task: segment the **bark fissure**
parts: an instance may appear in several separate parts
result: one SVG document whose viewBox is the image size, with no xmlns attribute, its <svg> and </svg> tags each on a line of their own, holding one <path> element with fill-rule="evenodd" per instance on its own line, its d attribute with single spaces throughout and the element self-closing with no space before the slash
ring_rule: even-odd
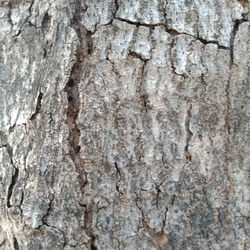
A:
<svg viewBox="0 0 250 250">
<path fill-rule="evenodd" d="M 247 20 L 244 19 L 240 19 L 235 20 L 233 29 L 232 30 L 230 40 L 230 56 L 231 64 L 235 63 L 234 62 L 234 48 L 236 35 L 239 29 L 240 24 L 241 24 Z"/>
<path fill-rule="evenodd" d="M 14 248 L 15 250 L 19 250 L 20 248 L 17 240 L 15 236 L 13 239 Z"/>
<path fill-rule="evenodd" d="M 156 193 L 156 208 L 159 209 L 159 201 L 161 190 L 160 188 L 163 183 L 164 182 L 160 183 L 158 186 L 157 184 L 155 185 Z"/>
<path fill-rule="evenodd" d="M 175 29 L 169 28 L 167 27 L 165 23 L 151 24 L 136 22 L 126 19 L 117 17 L 114 19 L 116 19 L 122 22 L 125 22 L 129 24 L 134 25 L 137 27 L 142 26 L 152 28 L 159 26 L 165 27 L 165 31 L 171 35 L 172 36 L 185 35 L 190 36 L 194 38 L 204 44 L 215 44 L 217 45 L 219 49 L 230 50 L 230 47 L 224 46 L 220 44 L 219 43 L 218 41 L 214 40 L 207 40 L 198 36 L 193 35 L 185 32 L 180 32 Z"/>
<path fill-rule="evenodd" d="M 5 0 L 0 3 L 1 31 L 0 67 L 7 68 L 0 75 L 3 85 L 0 89 L 0 116 L 1 120 L 0 137 L 0 184 L 2 188 L 2 200 L 0 232 L 0 249 L 30 248 L 49 249 L 135 249 L 207 249 L 247 246 L 247 204 L 246 169 L 248 141 L 247 112 L 249 106 L 247 101 L 248 57 L 247 49 L 249 20 L 248 6 L 227 0 L 210 6 L 208 1 L 148 0 L 136 1 L 126 0 L 92 1 L 74 0 L 46 1 L 28 0 Z M 25 86 L 19 83 L 25 78 Z"/>
<path fill-rule="evenodd" d="M 37 27 L 33 24 L 32 24 L 30 20 L 29 20 L 32 15 L 32 8 L 34 4 L 34 1 L 36 0 L 32 0 L 28 9 L 28 15 L 25 20 L 24 23 L 28 23 L 30 27 L 31 26 L 34 26 L 35 28 Z"/>
<path fill-rule="evenodd" d="M 3 239 L 2 243 L 1 241 L 0 243 L 0 247 L 4 246 L 6 243 L 6 239 Z"/>
<path fill-rule="evenodd" d="M 10 1 L 8 1 L 8 15 L 7 13 L 8 20 L 9 24 L 10 22 L 11 27 L 13 27 L 13 23 L 11 18 L 12 10 L 12 2 Z"/>
<path fill-rule="evenodd" d="M 190 34 L 189 34 L 185 32 L 180 32 L 174 29 L 170 28 L 171 29 L 166 29 L 166 33 L 167 32 L 171 35 L 173 36 L 184 35 L 190 36 L 194 38 L 194 39 L 199 41 L 203 44 L 205 45 L 210 44 L 215 44 L 217 45 L 219 49 L 229 50 L 230 48 L 226 46 L 221 45 L 218 41 L 214 40 L 207 40 L 198 36 L 197 36 Z"/>
<path fill-rule="evenodd" d="M 167 205 L 164 212 L 164 216 L 162 230 L 160 231 L 164 232 L 164 227 L 165 229 L 167 218 L 168 209 Z"/>
<path fill-rule="evenodd" d="M 44 93 L 40 92 L 37 98 L 37 102 L 35 111 L 30 118 L 30 120 L 34 120 L 39 113 L 41 109 L 42 104 L 41 106 L 43 95 L 43 94 Z"/>
<path fill-rule="evenodd" d="M 112 18 L 111 23 L 113 22 L 113 21 L 116 17 L 116 15 L 119 9 L 119 5 L 118 0 L 115 0 L 114 2 L 115 6 L 115 10 L 113 14 L 113 20 Z"/>
<path fill-rule="evenodd" d="M 117 178 L 116 183 L 116 190 L 120 196 L 121 194 L 119 185 L 121 178 L 121 173 L 117 163 L 115 161 L 114 166 L 115 164 L 116 174 L 116 180 Z"/>
<path fill-rule="evenodd" d="M 42 218 L 42 223 L 45 225 L 47 225 L 46 219 L 48 218 L 50 213 L 51 213 L 52 209 L 52 204 L 54 200 L 54 195 L 53 195 L 48 204 L 48 207 L 46 212 Z"/>
<path fill-rule="evenodd" d="M 137 27 L 142 26 L 149 27 L 153 28 L 152 27 L 160 26 L 164 26 L 164 23 L 153 24 L 149 24 L 143 23 L 132 21 L 128 19 L 117 17 L 114 19 L 121 21 L 121 22 L 125 22 L 129 24 L 134 25 Z"/>
<path fill-rule="evenodd" d="M 187 112 L 187 114 L 185 122 L 186 138 L 185 155 L 186 159 L 190 161 L 192 160 L 192 157 L 189 151 L 190 142 L 192 138 L 193 134 L 191 130 L 190 129 L 190 123 L 192 116 L 192 104 L 190 104 L 190 106 Z"/>
<path fill-rule="evenodd" d="M 97 246 L 96 245 L 96 236 L 94 235 L 93 228 L 93 217 L 94 209 L 92 204 L 86 206 L 85 210 L 84 219 L 84 229 L 86 233 L 89 237 L 90 238 L 88 242 L 88 248 L 91 250 L 98 250 Z"/>
<path fill-rule="evenodd" d="M 170 63 L 172 71 L 175 75 L 184 77 L 185 78 L 189 77 L 185 74 L 180 74 L 176 72 L 176 66 L 175 68 L 172 52 L 173 48 L 175 44 L 175 39 L 172 39 L 170 46 L 169 53 Z"/>
<path fill-rule="evenodd" d="M 13 192 L 14 187 L 16 184 L 18 179 L 19 173 L 19 169 L 14 165 L 13 156 L 13 150 L 10 146 L 9 144 L 4 145 L 6 146 L 10 161 L 11 164 L 14 169 L 14 172 L 11 178 L 11 182 L 8 188 L 7 197 L 7 207 L 9 208 L 13 207 L 12 206 L 10 202 Z"/>
<path fill-rule="evenodd" d="M 13 192 L 14 187 L 17 182 L 18 178 L 19 172 L 18 168 L 15 168 L 14 166 L 14 174 L 12 175 L 11 182 L 8 189 L 7 200 L 7 207 L 10 208 L 13 206 L 10 203 L 10 202 Z"/>
<path fill-rule="evenodd" d="M 70 147 L 69 151 L 71 159 L 72 159 L 75 165 L 81 190 L 83 195 L 84 190 L 83 189 L 87 182 L 87 174 L 84 168 L 84 160 L 81 158 L 80 153 L 81 148 L 80 144 L 80 140 L 81 132 L 77 121 L 80 110 L 81 100 L 80 101 L 79 85 L 84 69 L 88 66 L 86 59 L 92 54 L 93 50 L 93 41 L 91 37 L 93 33 L 87 30 L 81 23 L 81 1 L 77 0 L 75 7 L 75 13 L 71 22 L 71 26 L 75 31 L 77 35 L 79 44 L 76 49 L 76 58 L 71 70 L 70 76 L 68 81 L 64 90 L 67 94 L 68 105 L 66 123 L 68 127 L 69 131 L 69 139 L 68 139 Z M 84 205 L 85 210 L 84 215 L 84 229 L 86 233 L 90 238 L 88 245 L 88 249 L 97 249 L 95 246 L 95 236 L 92 229 L 93 209 L 92 205 L 86 204 L 86 206 Z M 82 203 L 78 201 L 78 205 Z"/>
<path fill-rule="evenodd" d="M 141 196 L 137 194 L 139 193 L 134 192 L 134 193 L 136 197 L 135 202 L 136 206 L 140 212 L 141 213 L 142 221 L 142 225 L 145 225 L 146 221 L 145 219 L 145 215 L 142 207 L 138 205 L 140 204 L 138 204 L 140 197 Z"/>
<path fill-rule="evenodd" d="M 80 156 L 81 145 L 79 145 L 81 132 L 78 124 L 77 120 L 80 110 L 80 102 L 79 89 L 78 85 L 81 79 L 83 71 L 86 66 L 85 60 L 87 56 L 91 55 L 93 50 L 92 37 L 91 39 L 92 33 L 85 28 L 81 23 L 80 10 L 81 2 L 77 0 L 75 14 L 72 20 L 71 25 L 74 29 L 77 35 L 79 44 L 76 49 L 76 57 L 75 62 L 72 67 L 69 79 L 64 90 L 67 94 L 68 105 L 66 123 L 68 127 L 69 131 L 69 142 L 70 148 L 69 150 L 70 156 L 74 163 L 79 173 L 78 178 L 82 188 L 86 183 L 86 174 L 83 168 L 83 161 Z"/>
<path fill-rule="evenodd" d="M 231 107 L 230 98 L 230 81 L 228 81 L 226 85 L 226 90 L 225 88 L 226 96 L 227 103 L 226 110 L 226 115 L 225 120 L 227 121 L 225 121 L 228 134 L 229 135 L 230 135 L 232 131 L 231 130 L 232 128 L 230 120 L 231 120 L 230 107 Z"/>
</svg>

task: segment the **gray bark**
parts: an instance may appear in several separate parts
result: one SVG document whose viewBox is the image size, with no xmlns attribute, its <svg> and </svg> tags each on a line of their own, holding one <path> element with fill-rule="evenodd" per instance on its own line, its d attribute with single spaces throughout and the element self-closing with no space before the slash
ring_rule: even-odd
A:
<svg viewBox="0 0 250 250">
<path fill-rule="evenodd" d="M 249 230 L 250 206 L 249 183 L 250 147 L 249 29 L 249 1 L 220 0 L 150 0 L 0 0 L 0 140 L 0 249 L 110 249 L 126 250 L 143 249 L 223 249 L 242 250 L 250 249 Z"/>
</svg>

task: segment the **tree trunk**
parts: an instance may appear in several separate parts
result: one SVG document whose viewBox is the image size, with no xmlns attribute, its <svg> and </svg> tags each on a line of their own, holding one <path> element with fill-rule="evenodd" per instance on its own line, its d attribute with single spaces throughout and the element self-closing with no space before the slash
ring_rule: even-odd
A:
<svg viewBox="0 0 250 250">
<path fill-rule="evenodd" d="M 249 1 L 223 0 L 170 0 L 0 0 L 0 120 L 1 124 L 0 133 L 0 195 L 0 249 L 30 250 L 39 249 L 145 250 L 192 249 L 216 249 L 245 250 L 250 249 L 249 233 L 250 199 L 249 191 L 250 139 L 249 36 L 250 26 Z"/>
</svg>

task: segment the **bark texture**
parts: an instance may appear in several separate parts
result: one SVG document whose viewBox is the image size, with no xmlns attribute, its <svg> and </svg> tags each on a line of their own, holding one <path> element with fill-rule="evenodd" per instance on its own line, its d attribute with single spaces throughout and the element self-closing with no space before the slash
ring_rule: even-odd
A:
<svg viewBox="0 0 250 250">
<path fill-rule="evenodd" d="M 60 249 L 122 250 L 215 249 L 245 250 L 250 249 L 249 233 L 250 209 L 249 203 L 250 129 L 250 98 L 249 1 L 224 0 L 57 0 L 0 0 L 0 159 L 0 249 L 30 250 L 37 249 L 55 250 Z"/>
</svg>

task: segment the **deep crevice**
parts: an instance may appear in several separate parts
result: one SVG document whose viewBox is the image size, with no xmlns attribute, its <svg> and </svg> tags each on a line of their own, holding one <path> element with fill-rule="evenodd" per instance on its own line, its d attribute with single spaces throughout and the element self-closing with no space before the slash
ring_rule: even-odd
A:
<svg viewBox="0 0 250 250">
<path fill-rule="evenodd" d="M 7 15 L 9 24 L 10 22 L 11 27 L 13 27 L 13 23 L 11 18 L 12 10 L 12 2 L 10 1 L 8 1 L 8 12 Z"/>
<path fill-rule="evenodd" d="M 120 196 L 120 193 L 121 195 L 119 184 L 120 179 L 121 181 L 121 173 L 117 163 L 116 162 L 114 163 L 116 170 L 116 180 L 117 178 L 116 185 L 116 190 Z"/>
<path fill-rule="evenodd" d="M 19 250 L 20 249 L 19 246 L 17 239 L 15 237 L 13 238 L 14 248 L 15 250 Z"/>
<path fill-rule="evenodd" d="M 157 191 L 156 198 L 156 208 L 159 209 L 159 197 L 161 192 L 160 187 L 161 186 L 156 185 L 156 193 Z"/>
<path fill-rule="evenodd" d="M 69 152 L 71 158 L 75 164 L 76 168 L 79 173 L 78 177 L 81 188 L 86 184 L 86 174 L 83 169 L 83 161 L 80 156 L 80 152 L 81 148 L 79 144 L 81 132 L 78 124 L 77 120 L 80 110 L 80 102 L 79 87 L 78 87 L 83 71 L 87 64 L 85 59 L 93 53 L 93 41 L 91 37 L 93 33 L 87 30 L 81 23 L 81 1 L 77 1 L 75 8 L 75 13 L 71 21 L 71 26 L 75 31 L 77 35 L 79 44 L 78 45 L 75 52 L 76 58 L 71 70 L 70 75 L 68 81 L 64 90 L 67 94 L 68 105 L 66 123 L 68 127 L 69 131 L 69 136 L 68 140 L 70 145 Z"/>
<path fill-rule="evenodd" d="M 139 203 L 139 196 L 135 191 L 134 193 L 136 197 L 135 202 L 136 206 L 140 212 L 142 217 L 142 224 L 144 225 L 146 222 L 144 213 L 143 208 L 139 206 L 138 201 Z"/>
<path fill-rule="evenodd" d="M 98 249 L 95 244 L 95 236 L 92 236 L 91 238 L 90 249 L 93 250 L 98 250 Z"/>
<path fill-rule="evenodd" d="M 40 92 L 37 99 L 36 109 L 34 113 L 30 118 L 30 120 L 34 120 L 40 111 L 41 109 L 41 104 L 43 96 L 43 94 L 44 93 Z"/>
<path fill-rule="evenodd" d="M 11 184 L 9 185 L 7 197 L 7 207 L 10 208 L 13 206 L 10 204 L 10 200 L 12 196 L 13 192 L 13 189 L 15 185 L 17 182 L 19 173 L 19 169 L 14 167 L 14 174 L 12 176 L 11 180 Z"/>
<path fill-rule="evenodd" d="M 90 238 L 90 240 L 88 242 L 88 248 L 91 250 L 98 250 L 97 246 L 96 245 L 96 237 L 93 232 L 92 226 L 93 218 L 93 213 L 94 213 L 93 209 L 93 205 L 88 205 L 90 206 L 86 206 L 84 216 L 84 229 L 86 233 Z"/>
<path fill-rule="evenodd" d="M 51 17 L 49 16 L 48 12 L 46 12 L 43 17 L 42 23 L 42 27 L 44 28 L 48 28 L 49 25 L 51 21 Z"/>
<path fill-rule="evenodd" d="M 28 15 L 24 21 L 24 23 L 28 23 L 29 26 L 34 26 L 35 28 L 35 25 L 30 22 L 32 21 L 29 21 L 29 19 L 32 15 L 32 8 L 34 4 L 34 0 L 32 0 L 28 9 L 28 13 L 30 13 Z"/>
<path fill-rule="evenodd" d="M 113 17 L 112 22 L 113 20 L 114 19 L 116 18 L 116 15 L 119 9 L 119 5 L 118 0 L 114 0 L 115 8 L 115 10 L 113 14 Z"/>
<path fill-rule="evenodd" d="M 164 232 L 164 228 L 166 225 L 167 217 L 168 207 L 166 207 L 165 210 L 164 214 L 163 225 L 161 231 L 162 232 Z"/>
<path fill-rule="evenodd" d="M 190 142 L 192 138 L 193 134 L 191 130 L 190 129 L 190 123 L 192 115 L 192 104 L 190 104 L 190 106 L 187 112 L 187 114 L 185 122 L 186 138 L 185 155 L 186 159 L 190 161 L 192 160 L 192 157 L 189 151 Z"/>
<path fill-rule="evenodd" d="M 45 225 L 49 226 L 46 221 L 46 219 L 47 219 L 49 215 L 52 210 L 52 203 L 54 200 L 54 194 L 48 204 L 48 207 L 46 213 L 42 218 L 43 225 Z"/>
<path fill-rule="evenodd" d="M 150 104 L 148 95 L 145 91 L 144 86 L 144 80 L 145 68 L 147 64 L 148 60 L 142 60 L 143 63 L 141 73 L 141 77 L 139 89 L 138 93 L 139 92 L 142 105 L 143 111 L 145 111 L 147 113 L 150 108 Z M 137 54 L 136 52 L 135 54 Z"/>
<path fill-rule="evenodd" d="M 243 19 L 240 19 L 242 20 L 236 19 L 238 20 L 235 20 L 234 26 L 232 32 L 231 31 L 230 44 L 230 60 L 232 65 L 234 62 L 234 48 L 235 38 L 237 33 L 239 29 L 240 24 L 241 24 L 247 20 Z"/>
<path fill-rule="evenodd" d="M 6 243 L 6 239 L 2 239 L 4 240 L 0 243 L 0 247 L 4 246 Z M 5 247 L 5 249 L 6 249 L 6 248 Z"/>
<path fill-rule="evenodd" d="M 69 78 L 64 90 L 67 94 L 68 105 L 67 112 L 66 125 L 68 126 L 69 134 L 68 140 L 69 144 L 69 152 L 70 156 L 74 163 L 78 174 L 78 179 L 80 187 L 82 193 L 84 192 L 84 188 L 87 183 L 87 174 L 84 168 L 84 159 L 81 158 L 80 153 L 81 148 L 80 143 L 81 130 L 77 121 L 81 107 L 81 103 L 79 89 L 79 84 L 84 71 L 89 67 L 88 62 L 86 59 L 92 55 L 93 51 L 93 41 L 92 37 L 93 33 L 87 30 L 81 23 L 81 1 L 77 0 L 75 7 L 75 12 L 71 22 L 71 26 L 75 31 L 79 42 L 75 52 L 76 58 L 71 70 Z M 95 242 L 96 239 L 92 229 L 93 211 L 93 206 L 88 204 L 84 205 L 79 200 L 78 203 L 80 206 L 85 208 L 84 217 L 84 229 L 86 233 L 90 238 L 88 245 L 88 249 L 97 249 Z"/>
<path fill-rule="evenodd" d="M 173 196 L 172 194 L 171 201 L 171 206 L 173 206 L 175 202 L 176 198 L 176 197 L 175 193 Z"/>
</svg>

